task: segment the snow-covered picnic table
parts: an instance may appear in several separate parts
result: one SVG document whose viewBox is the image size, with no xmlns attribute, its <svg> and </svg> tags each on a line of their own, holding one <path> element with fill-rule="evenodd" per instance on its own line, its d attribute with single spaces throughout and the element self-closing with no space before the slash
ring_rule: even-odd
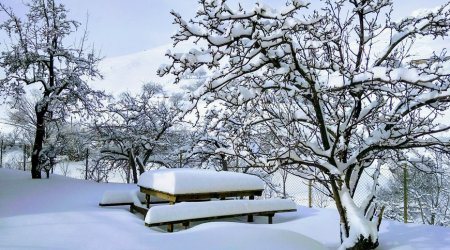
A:
<svg viewBox="0 0 450 250">
<path fill-rule="evenodd" d="M 100 205 L 104 206 L 129 204 L 131 212 L 139 212 L 145 216 L 145 225 L 150 227 L 155 226 L 167 225 L 168 232 L 173 232 L 174 224 L 181 224 L 187 228 L 192 221 L 210 219 L 217 219 L 240 216 L 247 216 L 247 222 L 253 222 L 253 216 L 267 216 L 269 225 L 275 213 L 296 211 L 296 204 L 290 200 L 273 199 L 265 200 L 254 200 L 254 196 L 260 196 L 264 188 L 264 182 L 256 176 L 247 174 L 232 172 L 219 172 L 211 170 L 189 169 L 161 169 L 146 172 L 141 175 L 138 184 L 141 193 L 145 194 L 147 208 L 143 207 L 137 193 L 105 193 Z M 150 196 L 168 201 L 171 205 L 150 206 Z M 227 200 L 226 197 L 247 197 L 249 199 Z M 182 202 L 184 201 L 200 201 L 198 202 Z"/>
<path fill-rule="evenodd" d="M 260 196 L 264 188 L 264 182 L 256 176 L 242 173 L 196 169 L 160 169 L 145 172 L 140 177 L 138 184 L 141 192 L 146 194 L 147 208 L 149 208 L 150 200 L 150 196 L 155 196 L 168 201 L 172 204 L 178 202 L 216 198 L 217 199 L 224 199 L 228 197 L 248 197 L 253 200 L 255 196 Z"/>
</svg>

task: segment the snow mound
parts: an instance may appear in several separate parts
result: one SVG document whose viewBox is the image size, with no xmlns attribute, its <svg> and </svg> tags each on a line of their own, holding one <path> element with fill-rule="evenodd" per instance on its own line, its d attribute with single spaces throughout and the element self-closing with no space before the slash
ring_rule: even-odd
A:
<svg viewBox="0 0 450 250">
<path fill-rule="evenodd" d="M 137 190 L 133 190 L 131 191 L 105 191 L 100 202 L 101 205 L 116 204 L 132 203 L 136 205 L 141 205 L 142 198 L 138 196 L 141 193 Z"/>
<path fill-rule="evenodd" d="M 269 225 L 256 225 L 240 223 L 222 222 L 213 222 L 199 225 L 193 228 L 175 233 L 180 240 L 187 239 L 188 244 L 184 249 L 205 249 L 206 246 L 211 246 L 211 249 L 256 249 L 260 250 L 279 249 L 288 250 L 292 249 L 301 250 L 322 250 L 327 249 L 319 242 L 304 235 L 287 230 L 274 228 Z M 208 233 L 208 238 L 203 236 Z M 257 245 L 253 244 L 258 241 Z"/>
</svg>

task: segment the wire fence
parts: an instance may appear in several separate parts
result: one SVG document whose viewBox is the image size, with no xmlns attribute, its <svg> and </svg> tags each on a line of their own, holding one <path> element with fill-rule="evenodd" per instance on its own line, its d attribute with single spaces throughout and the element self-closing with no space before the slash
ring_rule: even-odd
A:
<svg viewBox="0 0 450 250">
<path fill-rule="evenodd" d="M 387 167 L 381 167 L 379 175 L 377 179 L 376 192 L 376 203 L 378 212 L 384 207 L 383 217 L 407 223 L 417 223 L 444 226 L 450 226 L 450 174 L 444 171 L 440 172 L 427 172 L 411 167 L 399 167 L 391 170 Z M 324 187 L 312 181 L 308 181 L 296 176 L 282 172 L 273 174 L 272 181 L 278 192 L 266 192 L 266 197 L 280 196 L 294 200 L 297 204 L 305 206 L 321 208 L 331 208 L 335 207 L 335 203 L 332 197 L 326 194 Z M 361 205 L 367 198 L 368 194 L 372 192 L 374 181 L 372 177 L 377 168 L 367 168 L 361 177 L 358 187 L 354 194 L 353 199 L 356 205 Z"/>
<path fill-rule="evenodd" d="M 434 183 L 431 185 L 439 185 L 437 192 L 429 183 L 423 187 L 417 187 L 417 179 L 423 176 L 412 177 L 414 169 L 397 169 L 396 175 L 387 167 L 381 167 L 377 181 L 377 201 L 379 208 L 383 206 L 385 207 L 384 217 L 395 220 L 402 221 L 406 223 L 411 222 L 446 226 L 450 225 L 450 212 L 447 212 L 450 204 L 450 188 L 448 182 Z M 329 196 L 325 187 L 313 181 L 309 181 L 283 171 L 280 171 L 273 174 L 270 181 L 277 190 L 269 189 L 265 190 L 264 195 L 266 198 L 271 197 L 279 197 L 288 198 L 303 206 L 321 208 L 333 208 L 335 205 L 333 198 Z M 0 167 L 4 167 L 26 171 L 30 171 L 31 165 L 29 155 L 25 154 L 30 149 L 23 146 L 17 148 L 14 152 L 5 156 L 1 150 L 0 155 Z M 356 205 L 361 205 L 367 198 L 367 194 L 372 191 L 374 181 L 372 177 L 377 168 L 367 168 L 363 173 L 353 199 Z M 57 164 L 56 173 L 69 176 L 75 176 L 80 179 L 87 178 L 85 174 L 87 166 L 82 162 L 69 165 L 63 161 Z M 427 198 L 437 200 L 441 199 L 443 204 L 427 204 Z M 426 184 L 433 181 L 421 180 Z M 432 175 L 426 177 L 436 177 Z"/>
<path fill-rule="evenodd" d="M 267 197 L 280 196 L 294 200 L 299 205 L 321 208 L 334 208 L 335 204 L 333 198 L 328 195 L 326 189 L 320 184 L 313 181 L 305 180 L 297 176 L 290 174 L 285 175 L 283 172 L 276 172 L 272 177 L 273 185 L 278 188 L 278 192 L 266 192 Z M 356 205 L 361 205 L 366 199 L 368 193 L 372 191 L 374 181 L 372 176 L 376 168 L 367 168 L 361 177 L 357 190 L 356 190 L 353 198 Z M 391 171 L 386 167 L 381 167 L 377 182 L 377 196 L 383 195 L 382 192 L 389 190 L 390 186 L 394 180 Z M 381 202 L 381 206 L 387 206 L 386 210 L 402 209 L 405 207 L 401 205 L 382 201 Z"/>
</svg>

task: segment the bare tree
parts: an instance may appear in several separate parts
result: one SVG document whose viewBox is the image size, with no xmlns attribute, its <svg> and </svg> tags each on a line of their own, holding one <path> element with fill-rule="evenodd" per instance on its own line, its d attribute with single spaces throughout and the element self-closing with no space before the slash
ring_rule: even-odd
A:
<svg viewBox="0 0 450 250">
<path fill-rule="evenodd" d="M 240 7 L 233 9 L 224 1 L 201 1 L 197 16 L 189 21 L 184 19 L 178 13 L 172 12 L 179 30 L 173 37 L 174 45 L 186 41 L 195 42 L 196 46 L 186 53 L 167 53 L 173 63 L 160 67 L 159 75 L 174 74 L 179 81 L 184 75 L 207 67 L 213 72 L 209 79 L 190 96 L 192 101 L 184 106 L 184 110 L 197 111 L 205 104 L 214 111 L 215 117 L 209 125 L 219 131 L 233 129 L 227 139 L 233 147 L 215 150 L 239 157 L 249 165 L 273 172 L 276 168 L 290 165 L 297 166 L 295 174 L 322 184 L 326 192 L 333 197 L 340 217 L 341 249 L 372 249 L 378 246 L 378 231 L 381 218 L 376 218 L 375 192 L 379 169 L 372 172 L 373 184 L 360 204 L 355 203 L 354 197 L 364 171 L 389 156 L 389 151 L 448 145 L 448 140 L 439 138 L 440 133 L 449 129 L 449 125 L 439 125 L 435 118 L 447 109 L 450 100 L 448 58 L 443 50 L 430 55 L 414 55 L 414 40 L 419 37 L 446 37 L 450 28 L 450 9 L 448 4 L 419 16 L 409 17 L 396 22 L 391 19 L 392 0 L 358 0 L 324 1 L 323 7 L 309 15 L 299 13 L 309 5 L 299 0 L 290 1 L 279 11 L 258 3 L 251 11 Z"/>
<path fill-rule="evenodd" d="M 95 105 L 99 103 L 98 98 L 102 93 L 94 91 L 87 85 L 85 80 L 89 77 L 100 77 L 95 65 L 99 60 L 92 51 L 86 51 L 85 44 L 87 40 L 85 32 L 79 44 L 71 46 L 66 41 L 69 35 L 75 32 L 81 24 L 76 21 L 70 20 L 67 16 L 68 12 L 63 5 L 57 3 L 53 0 L 33 0 L 27 5 L 28 11 L 26 17 L 22 19 L 14 13 L 12 9 L 1 3 L 0 8 L 1 13 L 7 16 L 7 20 L 0 26 L 8 35 L 9 41 L 0 57 L 0 65 L 5 71 L 5 78 L 0 80 L 0 91 L 13 98 L 18 98 L 25 93 L 24 87 L 28 85 L 37 85 L 41 92 L 40 98 L 34 107 L 36 129 L 31 159 L 32 163 L 31 178 L 41 178 L 41 154 L 46 134 L 46 124 L 49 120 L 62 119 L 68 114 L 82 106 L 84 111 L 92 110 Z"/>
<path fill-rule="evenodd" d="M 131 168 L 132 179 L 135 184 L 138 180 L 138 175 L 144 173 L 146 165 L 151 163 L 162 166 L 167 166 L 171 163 L 165 160 L 165 155 L 169 152 L 174 152 L 177 144 L 173 143 L 177 135 L 170 130 L 175 124 L 175 118 L 178 113 L 175 100 L 166 100 L 161 85 L 147 84 L 143 86 L 142 92 L 135 96 L 128 93 L 123 93 L 116 102 L 110 104 L 106 113 L 97 121 L 93 127 L 95 131 L 99 136 L 97 139 L 101 146 L 99 160 L 104 161 L 108 161 L 126 170 Z"/>
</svg>

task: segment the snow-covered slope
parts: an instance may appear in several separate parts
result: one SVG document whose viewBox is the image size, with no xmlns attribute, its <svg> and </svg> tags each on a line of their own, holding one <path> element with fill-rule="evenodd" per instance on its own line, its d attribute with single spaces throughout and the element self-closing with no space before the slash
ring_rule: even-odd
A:
<svg viewBox="0 0 450 250">
<path fill-rule="evenodd" d="M 99 90 L 104 90 L 109 93 L 118 94 L 127 91 L 134 93 L 140 91 L 141 87 L 144 83 L 154 82 L 163 85 L 164 89 L 171 93 L 181 91 L 180 86 L 173 84 L 174 76 L 167 76 L 161 77 L 157 76 L 157 71 L 161 64 L 167 64 L 170 62 L 168 57 L 165 56 L 166 52 L 173 49 L 171 44 L 166 44 L 168 45 L 153 48 L 140 52 L 123 56 L 113 57 L 103 59 L 99 65 L 99 69 L 104 78 L 90 81 L 92 87 Z M 185 51 L 188 50 L 188 45 L 183 45 L 176 49 Z"/>
<path fill-rule="evenodd" d="M 255 223 L 244 223 L 245 218 L 241 218 L 196 224 L 192 228 L 174 233 L 166 233 L 163 228 L 149 228 L 144 226 L 143 217 L 129 212 L 127 207 L 99 207 L 98 204 L 105 190 L 128 190 L 135 189 L 136 185 L 118 184 L 101 184 L 54 175 L 50 179 L 32 180 L 28 172 L 0 168 L 0 249 L 284 249 L 322 249 L 321 243 L 329 249 L 336 249 L 339 245 L 338 213 L 332 209 L 311 209 L 298 206 L 298 212 L 279 214 L 275 216 L 273 225 L 267 225 L 265 217 L 257 217 Z M 450 228 L 410 224 L 406 225 L 401 223 L 385 220 L 381 228 L 379 249 L 450 249 Z"/>
<path fill-rule="evenodd" d="M 164 56 L 165 52 L 171 46 L 166 46 L 150 49 L 142 52 L 116 57 L 106 58 L 101 61 L 99 65 L 99 69 L 104 77 L 103 79 L 91 82 L 92 87 L 96 89 L 101 89 L 111 93 L 118 93 L 127 91 L 134 92 L 139 91 L 143 83 L 154 82 L 158 82 L 162 84 L 169 85 L 169 79 L 163 79 L 157 76 L 156 72 L 160 64 L 169 60 Z"/>
</svg>

